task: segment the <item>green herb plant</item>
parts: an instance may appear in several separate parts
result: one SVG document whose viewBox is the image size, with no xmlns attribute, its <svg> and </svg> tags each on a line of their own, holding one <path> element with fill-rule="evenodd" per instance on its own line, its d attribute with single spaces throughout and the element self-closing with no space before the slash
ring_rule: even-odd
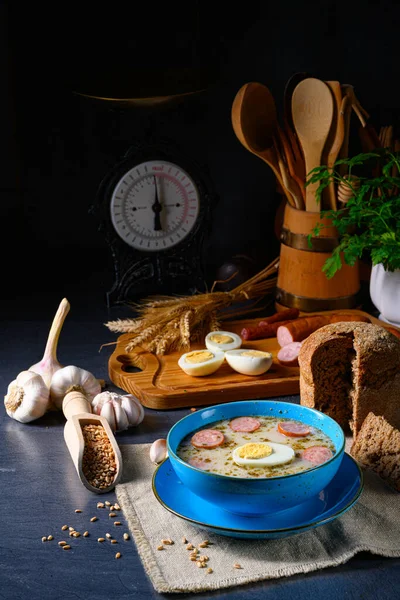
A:
<svg viewBox="0 0 400 600">
<path fill-rule="evenodd" d="M 386 271 L 393 271 L 400 268 L 400 177 L 392 173 L 400 173 L 400 153 L 391 152 L 387 147 L 336 161 L 333 167 L 320 166 L 310 171 L 306 184 L 320 182 L 316 193 L 317 201 L 321 205 L 322 192 L 332 181 L 338 185 L 342 182 L 351 187 L 353 195 L 345 205 L 337 210 L 321 210 L 320 214 L 321 218 L 328 218 L 339 233 L 339 244 L 325 262 L 322 269 L 328 279 L 332 278 L 342 266 L 342 261 L 353 267 L 357 259 L 366 258 L 374 265 L 382 263 Z M 308 237 L 310 248 L 312 236 L 318 236 L 325 225 L 319 222 Z M 346 176 L 341 175 L 341 165 L 345 165 L 347 172 Z M 354 176 L 359 180 L 359 186 L 354 185 Z"/>
</svg>

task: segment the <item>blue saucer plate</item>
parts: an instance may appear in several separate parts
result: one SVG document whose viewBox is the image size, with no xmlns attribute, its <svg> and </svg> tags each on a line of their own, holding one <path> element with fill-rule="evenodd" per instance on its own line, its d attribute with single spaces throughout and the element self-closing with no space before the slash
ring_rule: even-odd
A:
<svg viewBox="0 0 400 600">
<path fill-rule="evenodd" d="M 271 514 L 249 517 L 234 514 L 204 500 L 192 493 L 178 478 L 168 458 L 155 470 L 152 484 L 153 492 L 157 500 L 166 510 L 199 528 L 224 536 L 247 539 L 277 539 L 299 534 L 311 529 L 328 523 L 341 516 L 355 504 L 360 496 L 363 488 L 363 478 L 361 470 L 353 458 L 345 453 L 337 474 L 327 486 L 315 497 L 295 507 Z"/>
</svg>

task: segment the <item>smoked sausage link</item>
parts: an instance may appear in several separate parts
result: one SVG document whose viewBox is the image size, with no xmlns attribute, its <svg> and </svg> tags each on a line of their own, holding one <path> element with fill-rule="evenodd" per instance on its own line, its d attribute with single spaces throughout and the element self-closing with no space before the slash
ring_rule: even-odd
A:
<svg viewBox="0 0 400 600">
<path fill-rule="evenodd" d="M 299 309 L 288 309 L 276 313 L 260 321 L 257 326 L 251 327 L 243 328 L 241 332 L 241 337 L 245 340 L 264 339 L 276 336 L 277 328 L 281 325 L 297 318 L 299 314 Z"/>
<path fill-rule="evenodd" d="M 370 322 L 370 320 L 362 315 L 344 314 L 328 315 L 317 315 L 306 317 L 301 317 L 291 322 L 280 325 L 277 330 L 277 340 L 279 345 L 283 347 L 296 341 L 299 342 L 304 340 L 312 333 L 318 329 L 330 323 L 355 321 Z"/>
<path fill-rule="evenodd" d="M 278 328 L 282 325 L 285 325 L 292 322 L 290 319 L 286 321 L 271 323 L 260 322 L 257 326 L 251 327 L 243 328 L 241 332 L 241 337 L 246 341 L 250 340 L 263 339 L 274 337 L 276 337 Z"/>
<path fill-rule="evenodd" d="M 265 318 L 261 322 L 260 320 L 260 325 L 265 323 L 269 323 L 269 324 L 277 322 L 282 321 L 290 320 L 298 318 L 300 313 L 299 309 L 295 308 L 285 309 L 286 310 L 279 311 L 270 316 Z"/>
</svg>

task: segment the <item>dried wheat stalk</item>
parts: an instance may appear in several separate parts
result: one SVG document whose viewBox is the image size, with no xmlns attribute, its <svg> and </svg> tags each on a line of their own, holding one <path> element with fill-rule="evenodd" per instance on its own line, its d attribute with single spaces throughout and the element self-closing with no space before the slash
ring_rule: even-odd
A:
<svg viewBox="0 0 400 600">
<path fill-rule="evenodd" d="M 126 352 L 131 352 L 138 346 L 150 352 L 162 355 L 175 350 L 186 351 L 190 349 L 190 343 L 203 339 L 208 332 L 220 329 L 222 321 L 227 318 L 234 319 L 259 308 L 249 309 L 239 305 L 235 307 L 235 303 L 239 303 L 251 299 L 261 300 L 276 287 L 279 259 L 277 258 L 264 269 L 240 285 L 228 292 L 213 292 L 214 285 L 210 292 L 206 293 L 175 297 L 165 296 L 158 296 L 150 297 L 133 306 L 139 316 L 135 319 L 121 319 L 104 323 L 111 331 L 122 333 L 132 333 L 126 347 Z M 224 309 L 230 309 L 224 313 Z"/>
</svg>

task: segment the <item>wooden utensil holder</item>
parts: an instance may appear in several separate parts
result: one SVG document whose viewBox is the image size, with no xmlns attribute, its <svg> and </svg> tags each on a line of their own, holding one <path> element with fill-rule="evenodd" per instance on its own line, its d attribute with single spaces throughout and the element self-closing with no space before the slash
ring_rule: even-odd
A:
<svg viewBox="0 0 400 600">
<path fill-rule="evenodd" d="M 281 242 L 279 268 L 275 300 L 277 309 L 289 307 L 294 307 L 303 312 L 314 312 L 319 311 L 355 308 L 359 303 L 357 295 L 360 289 L 360 279 L 358 262 L 352 267 L 342 262 L 342 268 L 329 280 L 322 270 L 324 263 L 338 244 L 338 232 L 329 220 L 320 218 L 320 212 L 311 212 L 299 210 L 286 203 L 280 238 Z M 312 237 L 312 246 L 309 245 L 308 236 L 319 222 L 325 225 L 318 237 Z"/>
</svg>

